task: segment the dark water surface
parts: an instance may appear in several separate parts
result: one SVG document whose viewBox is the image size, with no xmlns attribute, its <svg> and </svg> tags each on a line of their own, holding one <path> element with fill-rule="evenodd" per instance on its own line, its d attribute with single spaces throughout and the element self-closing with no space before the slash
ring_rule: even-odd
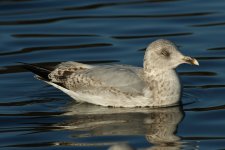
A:
<svg viewBox="0 0 225 150">
<path fill-rule="evenodd" d="M 0 0 L 0 7 L 0 114 L 0 148 L 5 150 L 44 149 L 50 150 L 54 149 L 103 150 L 117 143 L 126 143 L 138 149 L 199 149 L 225 149 L 225 1 L 200 0 L 94 0 L 76 1 L 72 0 Z M 199 67 L 184 65 L 178 68 L 184 87 L 183 103 L 192 103 L 181 108 L 177 107 L 160 109 L 139 108 L 135 109 L 107 108 L 84 104 L 78 104 L 68 96 L 50 86 L 33 78 L 32 74 L 24 70 L 16 62 L 27 62 L 51 67 L 61 62 L 70 60 L 94 64 L 113 64 L 118 63 L 142 66 L 144 50 L 149 43 L 158 38 L 167 38 L 177 43 L 183 53 L 197 58 L 200 63 Z"/>
</svg>

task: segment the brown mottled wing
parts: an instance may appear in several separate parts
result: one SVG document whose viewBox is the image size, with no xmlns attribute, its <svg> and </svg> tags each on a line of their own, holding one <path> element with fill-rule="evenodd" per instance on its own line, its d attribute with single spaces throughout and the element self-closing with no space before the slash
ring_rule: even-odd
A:
<svg viewBox="0 0 225 150">
<path fill-rule="evenodd" d="M 68 62 L 64 62 L 55 67 L 55 69 L 49 74 L 49 78 L 50 78 L 52 82 L 59 83 L 61 83 L 66 79 L 72 74 L 76 73 L 77 74 L 82 71 L 92 68 L 92 66 L 80 63 L 70 61 Z"/>
<path fill-rule="evenodd" d="M 142 91 L 144 87 L 144 83 L 142 79 L 140 77 L 141 68 L 128 66 L 117 65 L 99 66 L 94 66 L 86 65 L 78 63 L 71 62 L 68 64 L 62 64 L 60 65 L 49 75 L 52 80 L 52 82 L 57 82 L 64 85 L 67 88 L 73 90 L 91 90 L 91 88 L 98 88 L 98 87 L 102 88 L 107 87 L 105 88 L 111 87 L 126 93 L 138 94 L 142 93 Z"/>
</svg>

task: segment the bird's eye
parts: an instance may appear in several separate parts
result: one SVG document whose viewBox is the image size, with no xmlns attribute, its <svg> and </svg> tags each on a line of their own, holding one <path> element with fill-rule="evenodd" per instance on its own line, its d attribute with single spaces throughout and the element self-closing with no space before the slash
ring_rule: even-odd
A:
<svg viewBox="0 0 225 150">
<path fill-rule="evenodd" d="M 171 56 L 170 55 L 170 54 L 167 50 L 163 49 L 162 48 L 161 54 L 167 57 Z"/>
</svg>

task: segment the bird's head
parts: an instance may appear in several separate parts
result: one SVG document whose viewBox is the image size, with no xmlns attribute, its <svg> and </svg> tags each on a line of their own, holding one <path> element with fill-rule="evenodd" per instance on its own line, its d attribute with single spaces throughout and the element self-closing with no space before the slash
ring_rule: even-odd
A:
<svg viewBox="0 0 225 150">
<path fill-rule="evenodd" d="M 198 61 L 194 58 L 189 57 L 182 54 L 174 43 L 168 40 L 163 39 L 159 39 L 151 43 L 147 48 L 145 53 L 144 64 L 144 69 L 149 69 L 156 68 L 165 70 L 169 69 L 173 69 L 177 67 L 179 65 L 185 63 L 195 65 L 199 65 Z"/>
</svg>

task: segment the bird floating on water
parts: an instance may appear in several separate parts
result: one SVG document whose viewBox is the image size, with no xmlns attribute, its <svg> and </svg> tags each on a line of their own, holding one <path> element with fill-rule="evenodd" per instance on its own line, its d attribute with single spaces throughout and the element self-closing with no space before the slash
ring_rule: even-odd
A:
<svg viewBox="0 0 225 150">
<path fill-rule="evenodd" d="M 54 70 L 50 70 L 33 65 L 24 63 L 24 67 L 28 70 L 36 74 L 37 78 L 61 90 L 79 102 L 85 102 L 103 106 L 122 107 L 164 107 L 178 104 L 180 100 L 182 90 L 180 81 L 175 69 L 179 65 L 185 63 L 196 65 L 200 65 L 197 60 L 188 56 L 184 56 L 173 42 L 164 39 L 160 39 L 153 42 L 147 47 L 144 58 L 143 68 L 126 65 L 89 65 L 71 61 L 62 63 L 56 66 Z"/>
</svg>

